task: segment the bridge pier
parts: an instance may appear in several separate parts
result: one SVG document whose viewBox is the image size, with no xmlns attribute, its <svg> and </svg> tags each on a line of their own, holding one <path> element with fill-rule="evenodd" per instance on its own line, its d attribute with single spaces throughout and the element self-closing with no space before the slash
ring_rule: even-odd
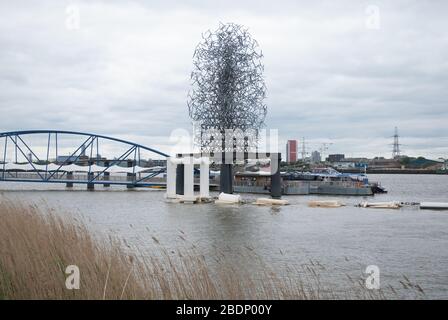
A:
<svg viewBox="0 0 448 320">
<path fill-rule="evenodd" d="M 220 169 L 220 192 L 226 193 L 229 194 L 233 194 L 233 164 L 228 164 L 222 163 Z"/>
<path fill-rule="evenodd" d="M 127 181 L 135 181 L 136 175 L 135 173 L 127 173 Z M 128 160 L 127 163 L 127 167 L 129 168 L 133 167 L 133 162 L 132 160 Z M 131 184 L 126 185 L 127 189 L 131 189 L 135 187 L 135 185 Z"/>
<path fill-rule="evenodd" d="M 134 173 L 127 173 L 127 181 L 131 181 L 131 182 L 136 180 L 136 174 Z M 135 188 L 135 185 L 131 184 L 128 184 L 126 187 L 129 189 Z"/>
<path fill-rule="evenodd" d="M 94 184 L 92 183 L 87 183 L 87 190 L 92 191 L 94 190 Z M 94 178 L 94 174 L 95 173 L 92 172 L 88 173 L 87 178 L 87 180 L 90 180 Z"/>
<path fill-rule="evenodd" d="M 110 173 L 108 172 L 104 172 L 104 176 L 103 174 L 104 180 L 109 180 L 110 178 Z M 110 184 L 108 183 L 104 183 L 103 186 L 106 187 L 110 187 Z"/>
<path fill-rule="evenodd" d="M 166 182 L 166 194 L 167 198 L 176 198 L 177 175 L 176 173 L 177 169 L 177 165 L 173 162 L 171 158 L 168 158 L 167 161 Z"/>
<path fill-rule="evenodd" d="M 185 172 L 184 164 L 178 164 L 176 170 L 176 194 L 179 195 L 184 195 L 184 170 Z"/>
<path fill-rule="evenodd" d="M 106 171 L 103 174 L 104 181 L 105 180 L 109 180 L 110 178 L 110 173 Z M 105 161 L 104 164 L 105 167 L 108 167 L 109 166 L 109 162 L 107 161 Z M 105 183 L 104 185 L 103 183 L 103 187 L 110 187 L 110 184 L 109 183 Z"/>
<path fill-rule="evenodd" d="M 73 180 L 73 172 L 67 172 L 67 180 Z M 73 182 L 67 182 L 66 185 L 67 188 L 72 188 L 73 186 Z"/>
</svg>

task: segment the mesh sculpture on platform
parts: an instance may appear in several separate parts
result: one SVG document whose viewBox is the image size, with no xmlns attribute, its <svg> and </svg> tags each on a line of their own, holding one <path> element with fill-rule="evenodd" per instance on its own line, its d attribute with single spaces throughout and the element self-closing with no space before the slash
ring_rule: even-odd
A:
<svg viewBox="0 0 448 320">
<path fill-rule="evenodd" d="M 194 67 L 191 75 L 192 87 L 189 94 L 188 104 L 189 114 L 195 125 L 195 142 L 200 148 L 202 152 L 212 153 L 221 152 L 246 152 L 255 148 L 257 143 L 259 129 L 263 126 L 267 110 L 264 100 L 266 93 L 266 89 L 263 77 L 264 67 L 261 60 L 263 56 L 258 44 L 243 26 L 231 23 L 227 24 L 221 24 L 215 32 L 206 32 L 201 43 L 196 48 L 193 59 Z"/>
</svg>

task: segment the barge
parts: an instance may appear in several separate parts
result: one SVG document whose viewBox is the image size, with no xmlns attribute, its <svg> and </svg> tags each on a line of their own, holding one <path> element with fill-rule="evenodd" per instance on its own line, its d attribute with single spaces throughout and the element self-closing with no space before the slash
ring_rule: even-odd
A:
<svg viewBox="0 0 448 320">
<path fill-rule="evenodd" d="M 310 172 L 287 172 L 282 173 L 282 194 L 287 195 L 307 195 L 311 194 L 330 195 L 363 196 L 368 196 L 377 193 L 384 193 L 387 191 L 378 183 L 371 183 L 365 174 L 351 174 L 341 173 L 331 168 L 323 168 L 321 169 L 316 169 Z M 234 187 L 235 192 L 266 194 L 270 194 L 270 172 L 248 172 L 236 173 Z"/>
</svg>

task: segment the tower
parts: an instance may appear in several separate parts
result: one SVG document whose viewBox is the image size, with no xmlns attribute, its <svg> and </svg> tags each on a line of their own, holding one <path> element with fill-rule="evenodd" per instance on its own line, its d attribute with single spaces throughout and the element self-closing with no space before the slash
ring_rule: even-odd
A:
<svg viewBox="0 0 448 320">
<path fill-rule="evenodd" d="M 301 153 L 302 161 L 305 162 L 306 160 L 306 150 L 305 137 L 302 137 L 302 149 Z"/>
<path fill-rule="evenodd" d="M 392 157 L 394 159 L 400 156 L 400 145 L 399 140 L 398 129 L 399 128 L 395 127 L 395 130 L 393 138 L 394 138 L 393 146 Z"/>
<path fill-rule="evenodd" d="M 288 140 L 286 146 L 286 160 L 288 163 L 292 163 L 297 161 L 297 141 L 295 140 Z"/>
<path fill-rule="evenodd" d="M 320 151 L 320 155 L 322 159 L 325 159 L 325 153 L 333 143 L 327 143 L 325 142 L 321 144 Z"/>
<path fill-rule="evenodd" d="M 80 156 L 85 156 L 86 154 L 86 147 L 84 143 L 81 148 L 81 151 Z"/>
</svg>

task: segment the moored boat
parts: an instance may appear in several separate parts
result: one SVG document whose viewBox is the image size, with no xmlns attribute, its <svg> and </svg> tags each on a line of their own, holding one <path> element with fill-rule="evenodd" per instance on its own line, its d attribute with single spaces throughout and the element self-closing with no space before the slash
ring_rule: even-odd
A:
<svg viewBox="0 0 448 320">
<path fill-rule="evenodd" d="M 381 187 L 379 183 L 370 183 L 365 174 L 353 174 L 341 173 L 332 168 L 319 168 L 309 172 L 285 172 L 281 173 L 282 179 L 282 193 L 285 195 L 302 195 L 311 194 L 361 196 L 368 196 L 378 192 L 385 193 L 385 189 Z M 235 192 L 260 193 L 270 194 L 270 174 L 267 172 L 244 172 L 236 174 L 234 188 Z"/>
</svg>

